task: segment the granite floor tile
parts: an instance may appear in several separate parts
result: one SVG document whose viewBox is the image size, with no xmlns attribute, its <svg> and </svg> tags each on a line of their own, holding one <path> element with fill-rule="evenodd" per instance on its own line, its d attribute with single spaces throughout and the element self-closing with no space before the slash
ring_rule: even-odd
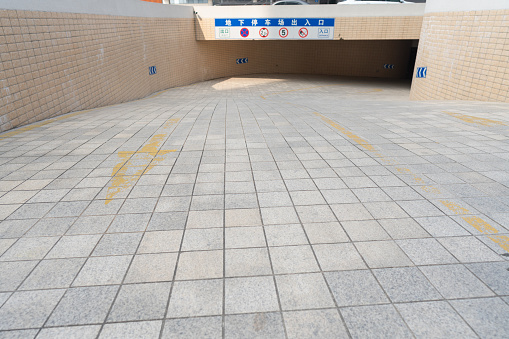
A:
<svg viewBox="0 0 509 339">
<path fill-rule="evenodd" d="M 167 318 L 205 316 L 210 315 L 221 315 L 223 307 L 223 281 L 218 278 L 213 280 L 176 281 L 174 284 L 167 313 Z"/>
<path fill-rule="evenodd" d="M 256 313 L 254 314 L 230 315 L 225 316 L 225 338 L 275 338 L 273 339 L 285 338 L 285 333 L 280 313 Z"/>
<path fill-rule="evenodd" d="M 165 322 L 161 338 L 166 339 L 172 338 L 173 339 L 202 338 L 220 338 L 222 335 L 222 319 L 219 315 L 214 317 L 206 317 L 167 319 Z"/>
<path fill-rule="evenodd" d="M 284 312 L 284 318 L 286 329 L 288 334 L 288 338 L 347 338 L 349 337 L 344 324 L 336 309 L 326 309 L 322 310 L 310 310 L 302 311 Z"/>
<path fill-rule="evenodd" d="M 130 284 L 122 286 L 110 312 L 107 319 L 108 322 L 134 321 L 145 320 L 162 319 L 164 316 L 171 287 L 171 283 L 151 283 L 147 284 Z"/>
<path fill-rule="evenodd" d="M 308 274 L 285 275 L 277 276 L 276 277 L 277 288 L 281 302 L 282 310 L 288 310 L 315 309 L 321 308 L 334 307 L 334 302 L 321 273 L 310 273 Z"/>
<path fill-rule="evenodd" d="M 120 323 L 106 324 L 103 328 L 99 337 L 101 339 L 134 339 L 143 337 L 149 339 L 155 339 L 159 338 L 160 333 L 162 324 L 162 321 L 141 321 L 139 322 L 130 322 Z"/>
<path fill-rule="evenodd" d="M 375 305 L 371 306 L 349 307 L 340 309 L 352 338 L 407 338 L 412 337 L 412 333 L 396 310 L 393 305 Z"/>
<path fill-rule="evenodd" d="M 19 329 L 41 327 L 49 316 L 63 295 L 66 290 L 60 289 L 54 290 L 26 291 L 14 293 L 10 298 L 0 309 L 0 330 L 4 330 Z"/>
<path fill-rule="evenodd" d="M 324 274 L 335 298 L 338 306 L 354 306 L 363 305 L 382 304 L 390 302 L 370 271 L 366 270 L 361 270 L 357 271 L 352 271 L 330 272 Z"/>
<path fill-rule="evenodd" d="M 230 278 L 225 280 L 225 310 L 226 314 L 248 313 L 278 311 L 279 307 L 274 281 L 272 276 L 268 276 L 264 277 Z"/>
</svg>

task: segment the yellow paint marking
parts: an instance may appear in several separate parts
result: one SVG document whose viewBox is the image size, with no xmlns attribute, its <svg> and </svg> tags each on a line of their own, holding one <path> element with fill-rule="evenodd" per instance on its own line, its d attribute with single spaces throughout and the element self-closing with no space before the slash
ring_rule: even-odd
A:
<svg viewBox="0 0 509 339">
<path fill-rule="evenodd" d="M 507 126 L 507 124 L 502 122 L 490 119 L 483 118 L 467 115 L 445 111 L 442 112 L 468 123 L 476 124 L 484 126 L 493 126 L 500 125 Z"/>
<path fill-rule="evenodd" d="M 444 200 L 440 200 L 441 203 L 446 207 L 453 212 L 458 215 L 465 214 L 471 214 L 469 210 L 460 206 L 457 204 L 456 203 Z"/>
<path fill-rule="evenodd" d="M 178 150 L 159 150 L 163 143 L 169 135 L 169 131 L 166 131 L 181 119 L 169 119 L 162 127 L 163 133 L 155 135 L 136 152 L 132 151 L 124 151 L 118 152 L 119 162 L 114 167 L 112 171 L 112 177 L 111 185 L 108 189 L 105 204 L 109 204 L 117 194 L 133 186 L 140 178 L 144 174 L 151 170 L 158 162 L 163 161 L 166 154 L 177 151 Z"/>
<path fill-rule="evenodd" d="M 491 225 L 479 217 L 475 216 L 463 216 L 462 219 L 483 234 L 489 236 L 487 237 L 509 253 L 509 237 L 501 235 L 492 236 L 500 232 Z M 314 114 L 333 127 L 367 150 L 371 152 L 378 157 L 385 160 L 385 162 L 395 165 L 395 161 L 389 158 L 384 157 L 379 151 L 376 151 L 374 146 L 370 144 L 364 139 L 354 134 L 332 120 L 319 113 L 314 112 Z M 443 205 L 456 214 L 460 215 L 471 214 L 469 210 L 455 203 L 445 200 L 439 200 Z M 417 184 L 425 184 L 425 181 L 420 177 L 407 168 L 398 166 L 396 169 L 399 173 L 410 175 Z M 433 186 L 418 186 L 424 191 L 438 195 L 442 194 L 439 189 Z"/>
<path fill-rule="evenodd" d="M 374 89 L 372 90 L 360 92 L 356 92 L 355 94 L 365 94 L 378 92 L 382 92 L 384 90 L 382 89 Z"/>
<path fill-rule="evenodd" d="M 9 132 L 3 133 L 5 134 L 0 135 L 0 140 L 1 140 L 23 133 L 32 130 L 36 128 L 41 127 L 54 122 L 64 120 L 90 111 L 92 110 L 84 110 L 86 111 L 82 111 L 69 114 L 50 119 L 37 123 L 32 124 L 24 127 L 19 128 Z"/>
<path fill-rule="evenodd" d="M 319 113 L 315 112 L 314 114 L 321 118 L 324 121 L 341 132 L 361 146 L 367 150 L 371 151 L 375 151 L 375 150 L 374 146 L 370 144 L 364 139 L 356 135 L 350 131 L 346 129 L 332 120 L 324 116 Z"/>
</svg>

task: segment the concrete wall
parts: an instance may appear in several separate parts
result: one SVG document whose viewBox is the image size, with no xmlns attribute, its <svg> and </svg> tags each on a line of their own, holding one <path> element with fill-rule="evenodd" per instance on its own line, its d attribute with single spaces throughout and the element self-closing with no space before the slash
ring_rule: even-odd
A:
<svg viewBox="0 0 509 339">
<path fill-rule="evenodd" d="M 411 91 L 411 99 L 418 100 L 468 100 L 509 102 L 509 0 L 487 0 L 481 1 L 459 0 L 429 0 L 427 4 L 416 63 L 416 67 L 427 67 L 427 78 L 414 78 Z"/>
</svg>

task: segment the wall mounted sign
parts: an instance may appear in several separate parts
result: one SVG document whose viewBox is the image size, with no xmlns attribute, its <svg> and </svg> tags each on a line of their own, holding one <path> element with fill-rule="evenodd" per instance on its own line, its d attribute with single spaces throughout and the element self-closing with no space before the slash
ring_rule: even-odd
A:
<svg viewBox="0 0 509 339">
<path fill-rule="evenodd" d="M 332 40 L 334 36 L 334 30 L 335 18 L 248 18 L 244 19 L 240 18 L 223 18 L 221 19 L 215 19 L 215 35 L 216 39 L 246 39 L 271 40 L 275 39 L 314 40 Z"/>
<path fill-rule="evenodd" d="M 427 74 L 427 67 L 418 67 L 417 70 L 416 74 L 416 78 L 426 78 Z"/>
</svg>

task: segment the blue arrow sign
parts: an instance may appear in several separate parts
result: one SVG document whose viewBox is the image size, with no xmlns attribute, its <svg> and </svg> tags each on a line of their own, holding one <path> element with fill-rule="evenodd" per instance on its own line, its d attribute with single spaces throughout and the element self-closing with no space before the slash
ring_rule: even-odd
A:
<svg viewBox="0 0 509 339">
<path fill-rule="evenodd" d="M 150 66 L 149 69 L 149 75 L 153 75 L 157 73 L 156 66 Z"/>
<path fill-rule="evenodd" d="M 248 63 L 248 58 L 239 58 L 241 59 L 237 59 L 236 62 L 237 64 L 241 64 Z"/>
<path fill-rule="evenodd" d="M 426 78 L 427 74 L 427 67 L 418 67 L 417 70 L 416 74 L 416 78 Z"/>
<path fill-rule="evenodd" d="M 393 64 L 385 64 L 384 67 L 386 69 L 394 69 L 395 67 L 395 65 Z"/>
</svg>

